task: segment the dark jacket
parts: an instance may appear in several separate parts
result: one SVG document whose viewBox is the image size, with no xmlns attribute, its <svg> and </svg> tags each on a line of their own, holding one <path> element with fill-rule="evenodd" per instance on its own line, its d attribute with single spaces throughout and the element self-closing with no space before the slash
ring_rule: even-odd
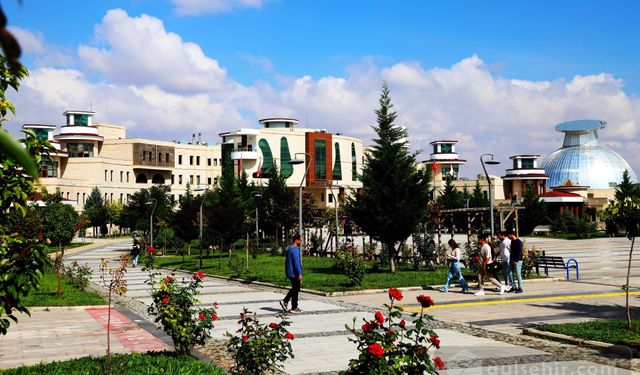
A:
<svg viewBox="0 0 640 375">
<path fill-rule="evenodd" d="M 511 240 L 510 258 L 510 262 L 512 263 L 520 261 L 524 260 L 523 259 L 523 244 L 521 240 L 516 238 L 515 240 Z"/>
<path fill-rule="evenodd" d="M 285 273 L 288 278 L 296 278 L 303 274 L 301 263 L 300 253 L 300 249 L 293 245 L 289 245 L 285 251 Z"/>
</svg>

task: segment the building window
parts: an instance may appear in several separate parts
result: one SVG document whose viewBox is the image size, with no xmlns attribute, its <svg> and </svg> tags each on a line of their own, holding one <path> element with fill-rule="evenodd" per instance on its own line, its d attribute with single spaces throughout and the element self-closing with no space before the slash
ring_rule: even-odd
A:
<svg viewBox="0 0 640 375">
<path fill-rule="evenodd" d="M 119 203 L 122 204 L 123 202 L 123 193 L 120 193 L 119 199 Z"/>
<path fill-rule="evenodd" d="M 326 140 L 316 140 L 314 145 L 315 149 L 315 180 L 326 180 Z"/>
<path fill-rule="evenodd" d="M 120 171 L 120 182 L 124 182 L 124 172 L 122 171 Z"/>
<path fill-rule="evenodd" d="M 200 185 L 201 177 L 199 174 L 197 177 L 196 175 L 197 182 L 198 187 Z"/>
<path fill-rule="evenodd" d="M 131 173 L 127 171 L 126 174 L 126 181 L 128 184 L 129 180 L 129 173 Z"/>
<path fill-rule="evenodd" d="M 74 126 L 88 126 L 88 115 L 80 114 L 74 114 L 73 116 Z"/>
<path fill-rule="evenodd" d="M 80 198 L 80 194 L 78 191 L 76 198 L 76 204 L 79 204 Z"/>
<path fill-rule="evenodd" d="M 211 185 L 212 180 L 209 176 L 209 178 L 207 178 L 207 184 L 210 185 Z"/>
<path fill-rule="evenodd" d="M 178 178 L 178 184 L 180 184 L 180 186 L 183 182 L 183 180 L 182 175 L 179 175 Z"/>
<path fill-rule="evenodd" d="M 172 174 L 171 177 L 171 183 L 172 185 L 175 184 L 175 175 Z"/>
<path fill-rule="evenodd" d="M 338 180 L 336 181 L 342 180 L 341 164 L 341 160 L 339 144 L 337 141 L 334 145 L 335 159 L 335 160 L 333 168 L 333 180 Z"/>
<path fill-rule="evenodd" d="M 197 156 L 196 159 L 196 165 L 199 166 L 200 164 L 200 156 Z"/>
<path fill-rule="evenodd" d="M 534 159 L 521 159 L 521 165 L 523 169 L 530 169 L 534 168 Z"/>
<path fill-rule="evenodd" d="M 357 162 L 355 145 L 353 142 L 351 145 L 352 167 L 351 165 L 352 175 L 352 179 L 354 182 L 357 178 Z"/>
<path fill-rule="evenodd" d="M 104 180 L 105 182 L 108 181 L 108 170 L 104 170 Z"/>
<path fill-rule="evenodd" d="M 189 182 L 192 186 L 194 182 L 194 176 L 192 175 L 190 175 Z"/>
<path fill-rule="evenodd" d="M 145 161 L 146 161 L 146 151 L 143 151 L 142 154 L 142 160 Z"/>
<path fill-rule="evenodd" d="M 104 202 L 107 203 L 108 201 L 108 193 L 104 193 Z"/>
<path fill-rule="evenodd" d="M 141 173 L 136 176 L 136 183 L 142 183 L 146 184 L 148 180 L 147 179 L 146 175 L 143 173 Z"/>
<path fill-rule="evenodd" d="M 178 155 L 178 164 L 181 165 L 182 165 L 182 155 Z"/>
<path fill-rule="evenodd" d="M 208 158 L 207 161 L 207 165 L 209 166 L 213 165 L 212 164 L 211 158 Z"/>
<path fill-rule="evenodd" d="M 161 164 L 163 161 L 163 155 L 162 153 L 158 153 L 158 160 Z"/>
<path fill-rule="evenodd" d="M 214 166 L 217 166 L 218 164 L 218 159 L 214 159 Z"/>
<path fill-rule="evenodd" d="M 39 140 L 44 141 L 48 140 L 48 131 L 47 129 L 37 128 L 35 129 L 31 129 L 35 134 L 36 139 Z"/>
<path fill-rule="evenodd" d="M 152 183 L 157 184 L 164 184 L 165 182 L 164 176 L 163 176 L 160 174 L 155 174 L 152 178 Z"/>
<path fill-rule="evenodd" d="M 441 153 L 452 153 L 453 151 L 453 145 L 451 144 L 441 144 Z"/>
<path fill-rule="evenodd" d="M 333 203 L 334 196 L 332 196 L 334 195 L 330 193 L 328 196 L 328 201 L 329 203 Z"/>
<path fill-rule="evenodd" d="M 110 193 L 110 202 L 113 202 L 113 193 Z"/>
<path fill-rule="evenodd" d="M 110 180 L 112 183 L 113 179 L 113 172 L 115 171 L 111 170 L 110 173 Z"/>
<path fill-rule="evenodd" d="M 58 177 L 58 161 L 44 160 L 42 160 L 40 164 L 39 173 L 40 177 Z"/>
<path fill-rule="evenodd" d="M 189 157 L 189 161 L 190 165 L 193 165 L 194 160 L 193 155 L 190 155 Z"/>
<path fill-rule="evenodd" d="M 321 202 L 324 202 L 325 200 L 325 193 L 321 193 L 320 196 Z"/>
<path fill-rule="evenodd" d="M 94 147 L 93 143 L 67 143 L 67 151 L 70 157 L 94 157 Z"/>
<path fill-rule="evenodd" d="M 82 193 L 82 204 L 84 205 L 85 203 L 86 193 Z"/>
<path fill-rule="evenodd" d="M 293 173 L 293 165 L 289 164 L 290 159 L 291 161 L 291 156 L 288 144 L 287 137 L 281 137 L 280 142 L 280 163 L 281 173 L 284 178 L 289 178 Z"/>
<path fill-rule="evenodd" d="M 214 179 L 214 184 L 217 184 L 219 179 L 220 178 L 216 177 Z"/>
<path fill-rule="evenodd" d="M 170 161 L 170 155 L 169 153 L 165 153 L 165 162 L 168 164 Z"/>
</svg>

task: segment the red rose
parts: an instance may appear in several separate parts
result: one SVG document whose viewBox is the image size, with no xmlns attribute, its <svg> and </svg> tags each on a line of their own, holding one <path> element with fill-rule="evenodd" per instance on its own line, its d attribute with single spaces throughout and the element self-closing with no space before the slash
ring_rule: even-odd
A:
<svg viewBox="0 0 640 375">
<path fill-rule="evenodd" d="M 167 283 L 171 283 L 174 282 L 174 278 L 173 278 L 169 276 L 168 276 L 163 280 Z"/>
<path fill-rule="evenodd" d="M 147 252 L 151 253 L 155 251 L 155 248 L 152 246 L 148 246 L 147 251 Z"/>
<path fill-rule="evenodd" d="M 219 318 L 218 317 L 216 313 L 212 313 L 212 320 L 215 321 Z"/>
<path fill-rule="evenodd" d="M 213 303 L 214 308 L 218 309 L 216 308 L 218 308 L 218 303 L 216 302 Z"/>
<path fill-rule="evenodd" d="M 389 295 L 390 300 L 393 301 L 394 299 L 398 301 L 401 301 L 403 297 L 402 293 L 399 289 L 395 288 L 390 288 L 388 293 Z"/>
<path fill-rule="evenodd" d="M 404 319 L 402 320 L 401 320 L 399 324 L 401 328 L 403 328 L 404 329 L 406 325 L 406 323 Z"/>
<path fill-rule="evenodd" d="M 196 280 L 202 280 L 204 278 L 204 274 L 200 271 L 199 271 L 193 275 L 193 278 Z"/>
<path fill-rule="evenodd" d="M 428 308 L 436 304 L 434 303 L 433 299 L 429 296 L 421 295 L 417 297 L 417 301 L 420 303 L 423 308 Z"/>
<path fill-rule="evenodd" d="M 429 340 L 432 344 L 434 346 L 438 349 L 440 348 L 440 341 L 438 337 L 436 336 L 430 336 Z"/>
<path fill-rule="evenodd" d="M 375 316 L 375 318 L 378 324 L 382 325 L 383 324 L 385 320 L 384 317 L 380 311 L 376 311 Z"/>
<path fill-rule="evenodd" d="M 165 304 L 167 304 L 168 303 L 170 299 L 167 297 L 166 297 L 162 299 L 162 303 Z"/>
<path fill-rule="evenodd" d="M 374 343 L 374 344 L 368 346 L 368 350 L 369 354 L 370 354 L 377 357 L 379 359 L 383 357 L 384 351 L 383 347 L 378 343 Z"/>
<path fill-rule="evenodd" d="M 370 322 L 367 322 L 363 324 L 362 327 L 361 326 L 363 332 L 369 332 L 371 329 L 372 328 L 370 324 L 368 323 Z"/>
<path fill-rule="evenodd" d="M 273 322 L 269 324 L 269 327 L 273 329 L 277 327 L 278 326 L 277 323 Z"/>
<path fill-rule="evenodd" d="M 249 337 L 245 335 L 243 337 L 242 335 L 242 340 L 243 342 L 247 342 L 249 341 Z"/>
<path fill-rule="evenodd" d="M 201 320 L 205 320 L 206 318 L 207 317 L 203 314 L 201 312 L 198 316 L 199 319 Z"/>
<path fill-rule="evenodd" d="M 433 361 L 435 366 L 440 370 L 444 369 L 445 365 L 443 361 L 440 357 L 435 357 Z"/>
<path fill-rule="evenodd" d="M 294 334 L 293 334 L 289 332 L 287 332 L 284 337 L 289 340 L 293 340 L 295 338 Z"/>
</svg>

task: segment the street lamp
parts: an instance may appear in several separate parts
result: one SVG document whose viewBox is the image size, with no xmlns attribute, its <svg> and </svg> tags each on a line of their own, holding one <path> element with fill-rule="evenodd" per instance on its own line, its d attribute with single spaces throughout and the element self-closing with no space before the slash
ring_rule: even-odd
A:
<svg viewBox="0 0 640 375">
<path fill-rule="evenodd" d="M 208 187 L 204 189 L 200 188 L 194 189 L 194 192 L 204 192 L 201 203 L 199 209 L 199 266 L 201 270 L 203 266 L 202 252 L 203 224 L 203 207 L 208 189 Z"/>
<path fill-rule="evenodd" d="M 152 197 L 144 204 L 147 205 L 153 205 L 152 211 L 150 217 L 150 246 L 153 247 L 153 215 L 157 205 L 157 199 Z"/>
<path fill-rule="evenodd" d="M 339 242 L 338 238 L 339 232 L 338 209 L 338 199 L 337 195 L 335 195 L 332 188 L 333 186 L 329 184 L 326 186 L 329 188 L 334 200 L 335 212 L 335 216 L 336 236 L 336 253 L 338 250 Z"/>
<path fill-rule="evenodd" d="M 489 192 L 490 210 L 490 223 L 491 227 L 490 230 L 491 240 L 493 240 L 494 230 L 494 222 L 493 203 L 492 184 L 486 169 L 485 164 L 492 165 L 496 165 L 501 163 L 494 159 L 494 154 L 483 154 L 479 157 L 488 183 Z M 485 156 L 490 156 L 491 158 L 490 160 L 484 161 L 483 158 Z"/>
<path fill-rule="evenodd" d="M 259 220 L 258 205 L 256 201 L 256 231 L 255 229 L 256 235 L 256 249 L 259 249 Z M 255 198 L 258 198 L 263 197 L 261 193 L 257 191 L 253 191 L 251 195 Z"/>
<path fill-rule="evenodd" d="M 302 189 L 304 181 L 309 169 L 312 160 L 312 156 L 308 153 L 295 153 L 293 157 L 297 157 L 299 155 L 305 155 L 305 160 L 298 159 L 294 159 L 287 161 L 291 165 L 296 165 L 300 164 L 305 163 L 308 155 L 309 160 L 307 162 L 307 166 L 299 187 L 299 220 L 298 233 L 302 236 Z"/>
</svg>

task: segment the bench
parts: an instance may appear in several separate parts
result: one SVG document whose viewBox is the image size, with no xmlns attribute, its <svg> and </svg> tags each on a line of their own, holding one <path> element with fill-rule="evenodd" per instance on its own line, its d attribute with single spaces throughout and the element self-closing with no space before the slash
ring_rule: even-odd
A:
<svg viewBox="0 0 640 375">
<path fill-rule="evenodd" d="M 546 256 L 544 254 L 537 259 L 536 267 L 536 271 L 539 276 L 540 272 L 540 268 L 544 268 L 545 275 L 548 276 L 548 268 L 557 269 L 566 269 L 566 279 L 569 280 L 570 278 L 570 269 L 575 269 L 576 275 L 576 279 L 579 279 L 579 265 L 576 259 L 572 258 L 569 259 L 565 262 L 562 256 Z"/>
</svg>

